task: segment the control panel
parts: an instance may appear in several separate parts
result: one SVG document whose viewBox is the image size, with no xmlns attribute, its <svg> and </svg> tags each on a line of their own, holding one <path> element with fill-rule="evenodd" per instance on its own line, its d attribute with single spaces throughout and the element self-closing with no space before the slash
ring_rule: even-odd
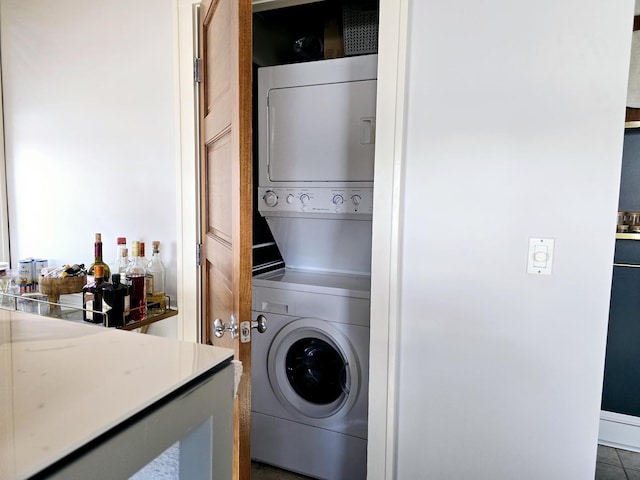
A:
<svg viewBox="0 0 640 480">
<path fill-rule="evenodd" d="M 351 188 L 295 188 L 273 187 L 259 187 L 258 192 L 258 209 L 264 216 L 275 215 L 289 215 L 296 216 L 319 215 L 329 216 L 356 215 L 371 216 L 373 207 L 373 188 L 369 187 Z"/>
</svg>

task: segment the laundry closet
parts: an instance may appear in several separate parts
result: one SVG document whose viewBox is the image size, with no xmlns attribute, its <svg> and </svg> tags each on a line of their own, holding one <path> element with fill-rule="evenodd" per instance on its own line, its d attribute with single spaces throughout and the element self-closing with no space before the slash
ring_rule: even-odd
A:
<svg viewBox="0 0 640 480">
<path fill-rule="evenodd" d="M 316 478 L 345 479 L 366 479 L 370 285 L 376 111 L 378 6 L 376 1 L 336 2 L 326 1 L 261 11 L 254 7 L 254 242 L 252 317 L 267 328 L 252 338 L 252 405 L 251 450 L 253 459 Z"/>
</svg>

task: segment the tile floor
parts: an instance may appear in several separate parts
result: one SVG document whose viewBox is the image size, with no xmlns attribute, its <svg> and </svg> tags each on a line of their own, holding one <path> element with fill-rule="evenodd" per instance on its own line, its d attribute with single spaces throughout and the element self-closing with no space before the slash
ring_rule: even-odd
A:
<svg viewBox="0 0 640 480">
<path fill-rule="evenodd" d="M 179 445 L 177 442 L 131 477 L 129 480 L 177 480 L 180 478 L 179 473 Z M 251 480 L 312 480 L 310 477 L 279 469 L 266 464 L 256 462 L 252 462 L 251 471 Z"/>
<path fill-rule="evenodd" d="M 640 480 L 640 453 L 599 445 L 598 447 L 595 480 Z M 178 478 L 178 446 L 175 444 L 130 479 L 135 480 L 173 480 Z M 312 480 L 308 477 L 257 462 L 252 462 L 251 480 Z"/>
<path fill-rule="evenodd" d="M 640 453 L 599 445 L 598 449 L 595 480 L 640 480 Z"/>
<path fill-rule="evenodd" d="M 595 480 L 640 480 L 640 453 L 599 445 L 598 449 Z M 310 477 L 299 475 L 256 462 L 252 462 L 252 473 L 251 480 L 306 480 Z"/>
</svg>

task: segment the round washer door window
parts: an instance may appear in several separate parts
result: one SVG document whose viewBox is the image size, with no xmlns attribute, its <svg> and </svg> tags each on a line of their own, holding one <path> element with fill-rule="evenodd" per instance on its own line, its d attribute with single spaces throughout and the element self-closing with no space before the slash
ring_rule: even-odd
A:
<svg viewBox="0 0 640 480">
<path fill-rule="evenodd" d="M 271 384 L 276 395 L 284 406 L 304 416 L 318 419 L 344 415 L 349 411 L 357 397 L 360 376 L 357 361 L 349 341 L 340 331 L 327 322 L 316 319 L 305 318 L 294 321 L 286 326 L 275 336 L 268 355 L 268 371 Z"/>
<path fill-rule="evenodd" d="M 339 399 L 343 393 L 348 393 L 347 378 L 346 370 L 348 366 L 345 359 L 333 345 L 321 339 L 311 337 L 298 340 L 290 346 L 285 358 L 285 368 L 290 385 L 296 393 L 306 400 L 314 404 L 321 405 L 329 404 Z"/>
</svg>

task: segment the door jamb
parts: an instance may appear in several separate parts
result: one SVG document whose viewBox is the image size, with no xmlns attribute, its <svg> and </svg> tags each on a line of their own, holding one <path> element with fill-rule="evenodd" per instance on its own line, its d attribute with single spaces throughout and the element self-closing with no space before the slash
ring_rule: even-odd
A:
<svg viewBox="0 0 640 480">
<path fill-rule="evenodd" d="M 0 67 L 0 259 L 10 262 L 10 240 L 8 210 L 8 194 L 6 170 L 6 158 L 4 136 L 4 116 L 3 101 L 2 78 L 2 71 Z"/>
<path fill-rule="evenodd" d="M 371 286 L 369 411 L 368 428 L 368 480 L 395 479 L 397 413 L 396 406 L 398 375 L 398 359 L 400 319 L 401 271 L 401 192 L 403 180 L 404 133 L 407 46 L 408 8 L 409 0 L 380 0 L 380 9 L 376 121 L 376 144 L 375 163 Z"/>
<path fill-rule="evenodd" d="M 178 229 L 177 244 L 177 299 L 179 308 L 178 325 L 178 339 L 195 342 L 201 341 L 200 274 L 200 267 L 197 263 L 198 245 L 200 241 L 199 227 L 200 209 L 198 192 L 199 146 L 199 131 L 196 120 L 198 113 L 196 106 L 197 85 L 194 81 L 193 64 L 196 54 L 194 40 L 194 35 L 197 31 L 194 25 L 194 6 L 201 4 L 198 0 L 173 0 L 174 21 L 175 29 L 174 36 L 177 40 L 175 47 L 176 67 L 175 72 L 179 90 L 177 110 L 177 124 L 180 132 L 179 150 L 176 168 L 178 213 L 177 224 Z"/>
</svg>

